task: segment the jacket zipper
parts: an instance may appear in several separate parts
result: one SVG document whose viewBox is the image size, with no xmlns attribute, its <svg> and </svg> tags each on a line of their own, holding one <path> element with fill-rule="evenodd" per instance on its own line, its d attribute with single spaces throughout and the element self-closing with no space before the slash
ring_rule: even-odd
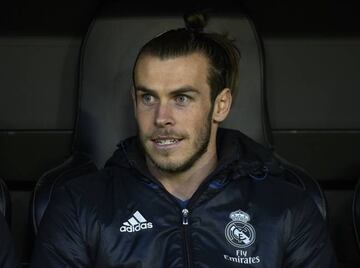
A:
<svg viewBox="0 0 360 268">
<path fill-rule="evenodd" d="M 205 181 L 205 182 L 201 184 L 194 194 L 190 199 L 188 205 L 186 206 L 188 207 L 181 210 L 182 226 L 182 232 L 184 240 L 184 244 L 183 242 L 185 255 L 184 257 L 185 261 L 185 267 L 190 268 L 192 267 L 191 263 L 190 244 L 188 235 L 189 221 L 189 215 L 190 213 L 189 208 L 198 200 L 201 195 L 209 185 L 210 181 Z M 166 190 L 162 184 L 157 182 L 153 180 L 150 181 L 152 181 L 158 185 L 160 189 L 174 201 L 174 203 L 178 203 L 174 200 L 174 197 Z M 138 168 L 136 168 L 137 172 L 142 176 L 144 176 L 140 171 Z"/>
<path fill-rule="evenodd" d="M 191 268 L 190 246 L 188 234 L 189 216 L 190 212 L 187 208 L 183 208 L 181 211 L 182 226 L 182 230 L 184 253 L 184 267 L 189 268 Z M 166 190 L 162 184 L 150 179 L 153 182 L 157 185 L 158 185 L 161 190 L 179 207 L 180 207 L 178 203 L 177 203 L 172 195 Z M 141 177 L 145 176 L 140 172 L 138 168 L 136 168 L 136 170 Z"/>
<path fill-rule="evenodd" d="M 208 186 L 210 182 L 211 181 L 207 181 L 200 185 L 200 186 L 196 191 L 192 197 L 190 199 L 187 205 L 187 208 L 183 208 L 181 212 L 182 214 L 182 231 L 184 239 L 184 244 L 183 242 L 185 255 L 184 257 L 185 261 L 185 267 L 190 268 L 192 267 L 191 262 L 190 246 L 188 230 L 189 226 L 189 219 L 190 211 L 189 209 L 194 206 L 193 205 L 200 197 L 203 192 L 204 194 L 205 188 L 206 190 Z"/>
<path fill-rule="evenodd" d="M 190 252 L 189 239 L 188 234 L 189 216 L 190 213 L 188 209 L 184 208 L 181 212 L 182 212 L 182 226 L 183 238 L 184 244 L 183 242 L 184 248 L 185 257 L 184 255 L 185 264 L 185 267 L 191 268 Z"/>
</svg>

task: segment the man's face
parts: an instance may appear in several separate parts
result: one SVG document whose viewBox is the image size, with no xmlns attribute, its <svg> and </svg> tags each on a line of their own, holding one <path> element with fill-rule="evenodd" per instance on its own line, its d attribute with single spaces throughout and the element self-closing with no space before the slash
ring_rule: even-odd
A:
<svg viewBox="0 0 360 268">
<path fill-rule="evenodd" d="M 167 59 L 163 59 L 153 56 L 145 55 L 140 58 L 135 69 L 135 82 L 134 103 L 139 132 L 139 137 L 147 157 L 159 170 L 167 172 L 180 172 L 189 169 L 198 160 L 213 152 L 208 147 L 210 139 L 215 139 L 211 136 L 212 122 L 212 107 L 210 99 L 210 88 L 208 84 L 208 60 L 201 54 L 195 53 L 187 56 L 183 56 Z"/>
</svg>

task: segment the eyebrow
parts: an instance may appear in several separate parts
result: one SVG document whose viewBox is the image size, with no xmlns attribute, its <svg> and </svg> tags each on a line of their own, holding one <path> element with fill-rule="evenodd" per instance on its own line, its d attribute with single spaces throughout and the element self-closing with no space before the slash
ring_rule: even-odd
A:
<svg viewBox="0 0 360 268">
<path fill-rule="evenodd" d="M 171 95 L 177 95 L 187 93 L 191 93 L 200 94 L 199 90 L 196 89 L 190 86 L 185 86 L 171 91 L 170 94 Z M 154 95 L 158 95 L 156 90 L 147 88 L 143 86 L 139 86 L 135 87 L 135 89 L 136 92 L 140 91 Z"/>
</svg>

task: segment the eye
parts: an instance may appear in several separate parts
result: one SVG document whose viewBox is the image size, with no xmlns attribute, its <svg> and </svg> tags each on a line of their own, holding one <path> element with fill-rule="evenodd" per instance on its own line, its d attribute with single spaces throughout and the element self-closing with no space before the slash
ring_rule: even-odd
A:
<svg viewBox="0 0 360 268">
<path fill-rule="evenodd" d="M 153 96 L 149 94 L 145 94 L 141 96 L 142 100 L 142 102 L 146 105 L 150 105 L 154 103 L 155 101 L 155 100 L 154 96 Z"/>
<path fill-rule="evenodd" d="M 184 105 L 186 105 L 190 100 L 190 98 L 188 96 L 184 95 L 180 95 L 175 97 L 177 98 L 175 99 L 177 104 Z"/>
</svg>

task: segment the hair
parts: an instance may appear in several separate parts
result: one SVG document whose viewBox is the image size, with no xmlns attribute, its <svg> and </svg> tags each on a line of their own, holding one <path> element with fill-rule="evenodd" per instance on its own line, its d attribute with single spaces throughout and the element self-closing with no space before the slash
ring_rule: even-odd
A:
<svg viewBox="0 0 360 268">
<path fill-rule="evenodd" d="M 204 29 L 208 22 L 207 15 L 200 13 L 194 13 L 189 15 L 184 15 L 185 28 L 175 29 L 167 31 L 157 36 L 146 43 L 140 50 L 134 65 L 133 74 L 134 85 L 135 83 L 134 76 L 136 64 L 141 56 L 148 55 L 155 56 L 164 59 L 172 58 L 189 55 L 193 53 L 201 53 L 208 59 L 209 65 L 208 82 L 211 89 L 210 97 L 212 102 L 224 88 L 229 88 L 234 96 L 236 93 L 238 79 L 240 52 L 234 44 L 233 40 L 229 39 L 225 34 L 213 33 L 205 33 Z"/>
</svg>

